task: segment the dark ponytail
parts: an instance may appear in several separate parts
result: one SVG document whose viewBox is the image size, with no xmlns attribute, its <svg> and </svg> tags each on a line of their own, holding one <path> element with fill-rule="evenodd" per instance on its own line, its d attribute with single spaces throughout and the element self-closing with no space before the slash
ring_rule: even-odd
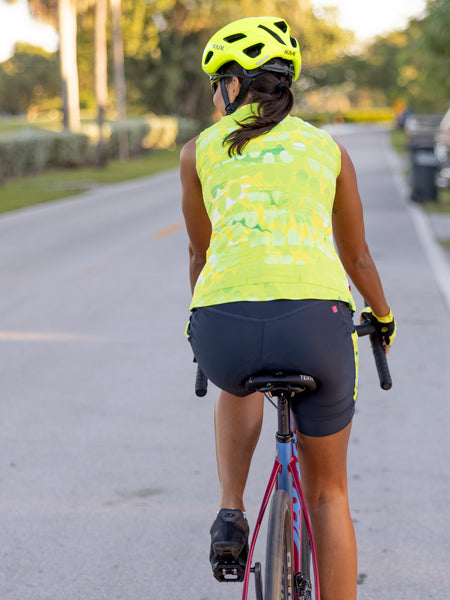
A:
<svg viewBox="0 0 450 600">
<path fill-rule="evenodd" d="M 294 98 L 290 86 L 290 81 L 288 77 L 277 73 L 266 71 L 259 74 L 252 80 L 246 101 L 250 103 L 258 103 L 257 114 L 245 118 L 242 122 L 238 122 L 238 128 L 225 137 L 224 144 L 229 144 L 228 153 L 230 157 L 234 154 L 240 154 L 247 143 L 252 139 L 268 132 L 289 114 L 294 104 Z M 241 67 L 235 63 L 231 63 L 224 68 L 224 73 L 230 72 L 240 78 Z"/>
</svg>

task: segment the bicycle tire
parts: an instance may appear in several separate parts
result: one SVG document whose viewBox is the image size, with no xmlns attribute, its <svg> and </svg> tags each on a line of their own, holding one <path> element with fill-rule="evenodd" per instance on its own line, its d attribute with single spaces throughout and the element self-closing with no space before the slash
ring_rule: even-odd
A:
<svg viewBox="0 0 450 600">
<path fill-rule="evenodd" d="M 302 523 L 300 547 L 301 561 L 301 568 L 300 572 L 295 574 L 294 578 L 298 600 L 310 600 L 317 597 L 313 591 L 313 586 L 311 578 L 311 573 L 313 572 L 312 561 L 312 554 L 311 545 L 304 517 L 302 513 Z"/>
<path fill-rule="evenodd" d="M 264 595 L 264 600 L 294 600 L 294 570 L 293 539 L 291 509 L 291 502 L 288 493 L 283 490 L 277 490 L 272 499 L 269 516 L 267 538 Z"/>
<path fill-rule="evenodd" d="M 302 524 L 301 547 L 301 571 L 304 577 L 310 580 L 311 578 L 311 567 L 312 555 L 311 546 L 307 529 L 304 517 L 302 514 Z"/>
</svg>

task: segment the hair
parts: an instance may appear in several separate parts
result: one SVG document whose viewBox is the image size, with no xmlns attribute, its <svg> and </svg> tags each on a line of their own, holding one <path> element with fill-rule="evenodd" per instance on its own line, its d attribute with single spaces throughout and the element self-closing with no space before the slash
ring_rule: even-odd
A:
<svg viewBox="0 0 450 600">
<path fill-rule="evenodd" d="M 242 122 L 237 121 L 238 128 L 226 136 L 224 140 L 224 145 L 229 144 L 228 153 L 230 157 L 234 154 L 240 154 L 247 143 L 252 139 L 268 132 L 288 115 L 294 104 L 294 97 L 290 88 L 292 80 L 287 76 L 275 72 L 263 71 L 251 81 L 246 101 L 258 104 L 257 114 L 246 118 Z M 232 74 L 238 77 L 242 82 L 246 77 L 242 67 L 237 62 L 230 62 L 219 71 L 223 74 Z M 273 59 L 273 63 L 286 64 L 283 59 Z"/>
</svg>

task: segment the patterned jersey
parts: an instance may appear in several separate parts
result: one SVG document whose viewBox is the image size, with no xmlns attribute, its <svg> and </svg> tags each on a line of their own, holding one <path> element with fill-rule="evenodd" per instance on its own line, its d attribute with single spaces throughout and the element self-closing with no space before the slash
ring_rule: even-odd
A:
<svg viewBox="0 0 450 600">
<path fill-rule="evenodd" d="M 196 283 L 191 308 L 243 300 L 250 301 L 265 301 L 275 299 L 327 299 L 342 300 L 354 307 L 345 272 L 335 249 L 332 237 L 331 215 L 335 192 L 336 180 L 340 170 L 340 149 L 327 133 L 295 117 L 287 116 L 268 133 L 251 140 L 244 148 L 241 155 L 228 156 L 228 146 L 223 144 L 224 138 L 237 127 L 237 122 L 249 117 L 256 106 L 251 104 L 240 108 L 202 132 L 197 141 L 197 170 L 201 182 L 205 206 L 212 225 L 212 234 L 206 263 Z"/>
</svg>

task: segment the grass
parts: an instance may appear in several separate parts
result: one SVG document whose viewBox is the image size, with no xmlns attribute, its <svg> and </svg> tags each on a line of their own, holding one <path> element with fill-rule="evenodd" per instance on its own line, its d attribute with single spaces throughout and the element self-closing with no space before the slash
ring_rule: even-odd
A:
<svg viewBox="0 0 450 600">
<path fill-rule="evenodd" d="M 17 117 L 0 118 L 0 135 L 15 133 L 25 130 L 34 129 L 42 129 L 57 130 L 61 129 L 60 122 L 54 119 L 43 118 L 38 120 L 33 121 L 27 120 L 25 117 L 21 116 Z"/>
<path fill-rule="evenodd" d="M 42 174 L 24 178 L 7 180 L 5 184 L 0 187 L 0 213 L 14 210 L 78 194 L 100 184 L 107 184 L 119 182 L 146 176 L 177 166 L 179 161 L 179 150 L 155 150 L 144 155 L 125 161 L 113 160 L 104 168 L 93 167 L 48 171 Z"/>
<path fill-rule="evenodd" d="M 450 189 L 439 189 L 438 192 L 437 202 L 425 202 L 421 204 L 425 211 L 431 213 L 441 213 L 450 214 Z"/>
<path fill-rule="evenodd" d="M 407 151 L 406 138 L 404 133 L 401 129 L 393 128 L 391 131 L 391 143 L 394 149 L 398 154 L 402 155 L 406 155 Z"/>
</svg>

